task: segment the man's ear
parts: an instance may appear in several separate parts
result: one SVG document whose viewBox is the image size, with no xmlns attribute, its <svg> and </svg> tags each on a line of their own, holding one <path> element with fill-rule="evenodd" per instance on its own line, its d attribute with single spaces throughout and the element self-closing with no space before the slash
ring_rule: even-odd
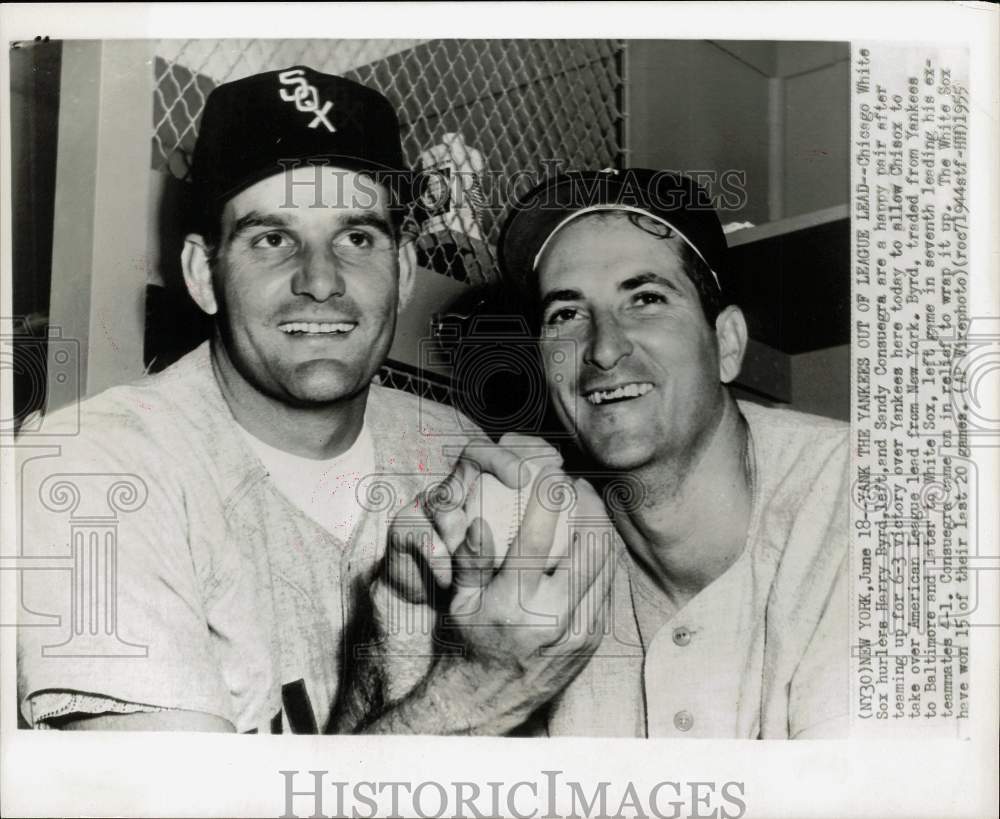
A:
<svg viewBox="0 0 1000 819">
<path fill-rule="evenodd" d="M 416 255 L 416 241 L 415 237 L 404 234 L 400 240 L 399 251 L 399 269 L 398 310 L 402 312 L 412 295 L 416 277 L 417 262 Z"/>
<path fill-rule="evenodd" d="M 748 332 L 744 315 L 737 305 L 729 305 L 720 312 L 715 322 L 719 361 L 719 373 L 721 382 L 727 384 L 731 382 L 739 375 L 747 345 Z"/>
<path fill-rule="evenodd" d="M 213 287 L 211 268 L 209 262 L 209 254 L 203 237 L 197 234 L 190 234 L 186 236 L 181 255 L 182 266 L 185 283 L 188 291 L 201 310 L 210 315 L 214 315 L 219 311 Z"/>
</svg>

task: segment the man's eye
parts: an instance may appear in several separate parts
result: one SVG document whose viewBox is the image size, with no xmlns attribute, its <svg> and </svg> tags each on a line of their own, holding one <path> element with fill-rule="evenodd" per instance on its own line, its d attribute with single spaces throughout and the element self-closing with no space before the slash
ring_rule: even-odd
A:
<svg viewBox="0 0 1000 819">
<path fill-rule="evenodd" d="M 569 307 L 565 307 L 552 311 L 547 317 L 545 323 L 550 325 L 563 323 L 572 320 L 578 316 L 578 312 L 576 308 Z"/>
<path fill-rule="evenodd" d="M 252 243 L 252 247 L 271 249 L 291 247 L 293 244 L 290 238 L 284 233 L 276 231 L 270 231 L 256 238 Z"/>
<path fill-rule="evenodd" d="M 645 291 L 635 295 L 634 299 L 636 303 L 642 306 L 657 304 L 663 304 L 667 303 L 667 299 L 663 294 L 653 291 Z"/>
<path fill-rule="evenodd" d="M 372 248 L 375 244 L 372 236 L 368 232 L 357 230 L 352 230 L 342 234 L 334 241 L 334 245 L 338 247 L 355 250 L 366 249 Z"/>
</svg>

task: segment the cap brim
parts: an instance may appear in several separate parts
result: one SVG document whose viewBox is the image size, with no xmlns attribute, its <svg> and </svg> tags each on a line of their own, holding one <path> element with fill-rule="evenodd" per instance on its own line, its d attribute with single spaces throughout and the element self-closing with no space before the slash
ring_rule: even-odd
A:
<svg viewBox="0 0 1000 819">
<path fill-rule="evenodd" d="M 392 207 L 404 207 L 409 205 L 416 199 L 418 188 L 415 172 L 409 170 L 387 167 L 360 158 L 335 154 L 313 156 L 300 160 L 294 167 L 307 167 L 315 164 L 340 168 L 348 171 L 365 172 L 371 175 L 390 192 Z M 248 173 L 236 184 L 225 191 L 206 197 L 206 205 L 212 207 L 217 212 L 232 198 L 261 181 L 285 172 L 286 167 L 265 166 Z"/>
</svg>

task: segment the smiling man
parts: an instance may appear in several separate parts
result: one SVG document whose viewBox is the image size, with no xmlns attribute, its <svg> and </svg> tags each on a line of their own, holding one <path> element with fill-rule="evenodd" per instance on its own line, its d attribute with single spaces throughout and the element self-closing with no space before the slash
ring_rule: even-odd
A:
<svg viewBox="0 0 1000 819">
<path fill-rule="evenodd" d="M 108 654 L 100 635 L 20 629 L 19 684 L 23 715 L 33 726 L 315 732 L 327 725 L 342 672 L 341 637 L 354 608 L 354 586 L 366 584 L 380 553 L 377 516 L 364 514 L 354 493 L 359 481 L 395 457 L 415 468 L 421 459 L 437 472 L 451 467 L 440 454 L 405 444 L 399 425 L 416 423 L 416 398 L 370 385 L 392 342 L 396 318 L 412 287 L 415 255 L 400 231 L 408 190 L 395 113 L 382 95 L 355 83 L 299 67 L 250 77 L 220 86 L 208 98 L 193 159 L 194 230 L 187 236 L 181 259 L 187 288 L 200 308 L 215 319 L 211 339 L 168 369 L 139 383 L 109 390 L 81 406 L 81 436 L 64 443 L 59 458 L 27 464 L 25 498 L 53 472 L 122 474 L 146 489 L 144 506 L 121 519 L 117 534 L 116 641 L 105 660 L 55 657 L 43 648 L 72 637 L 94 645 L 75 649 L 75 654 Z M 66 552 L 69 527 L 65 516 L 27 505 L 24 541 Z M 68 577 L 43 583 L 29 576 L 23 597 L 29 609 L 57 613 L 71 600 Z M 137 658 L 114 659 L 119 643 L 142 647 Z M 428 415 L 450 429 L 447 414 Z"/>
<path fill-rule="evenodd" d="M 429 731 L 490 730 L 496 710 L 522 712 L 541 694 L 518 683 L 554 663 L 577 671 L 584 660 L 538 658 L 536 632 L 522 630 L 505 640 L 502 629 L 524 614 L 510 605 L 516 590 L 508 576 L 462 596 L 477 618 L 464 641 L 472 658 L 441 659 L 428 675 L 428 686 L 372 724 L 369 689 L 355 690 L 364 706 L 342 718 L 336 712 L 354 661 L 347 635 L 366 627 L 373 584 L 377 595 L 390 517 L 401 508 L 420 510 L 427 493 L 447 475 L 459 501 L 483 466 L 516 483 L 518 457 L 503 447 L 477 441 L 475 457 L 442 450 L 466 442 L 455 411 L 371 383 L 392 343 L 397 316 L 414 284 L 414 249 L 401 232 L 403 211 L 412 194 L 395 113 L 381 94 L 345 79 L 299 67 L 249 77 L 220 86 L 208 97 L 192 165 L 197 222 L 181 253 L 185 282 L 200 308 L 215 319 L 211 339 L 160 374 L 106 392 L 45 421 L 58 457 L 25 457 L 21 476 L 24 553 L 34 556 L 75 557 L 74 572 L 25 572 L 22 601 L 26 611 L 59 616 L 52 628 L 19 628 L 19 700 L 22 716 L 33 727 L 193 730 L 306 733 L 342 729 Z M 544 555 L 550 547 L 556 514 L 537 507 L 525 545 Z M 112 527 L 86 545 L 74 533 L 79 517 Z M 500 698 L 495 667 L 519 669 Z M 602 570 L 596 563 L 574 580 L 586 590 Z M 546 581 L 538 570 L 532 580 L 549 597 L 563 586 Z M 466 542 L 466 526 L 443 545 L 454 552 Z M 428 521 L 453 512 L 426 505 Z M 593 584 L 602 601 L 611 587 L 607 580 Z M 66 437 L 78 412 L 80 433 Z"/>
<path fill-rule="evenodd" d="M 755 738 L 803 738 L 844 734 L 848 717 L 847 566 L 848 428 L 840 422 L 734 400 L 727 387 L 739 375 L 748 337 L 743 313 L 731 300 L 725 238 L 707 192 L 688 178 L 664 172 L 637 170 L 558 175 L 522 197 L 508 217 L 499 244 L 505 274 L 527 285 L 540 327 L 542 354 L 553 408 L 584 456 L 597 469 L 631 474 L 645 487 L 642 502 L 612 516 L 622 542 L 614 596 L 614 625 L 586 668 L 549 709 L 546 727 L 551 734 Z M 570 341 L 576 356 L 564 354 Z"/>
</svg>

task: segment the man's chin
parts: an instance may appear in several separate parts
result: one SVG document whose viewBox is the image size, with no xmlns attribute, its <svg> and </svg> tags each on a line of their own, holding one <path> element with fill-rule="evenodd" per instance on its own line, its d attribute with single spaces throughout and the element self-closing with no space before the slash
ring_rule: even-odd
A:
<svg viewBox="0 0 1000 819">
<path fill-rule="evenodd" d="M 368 386 L 370 380 L 357 374 L 348 372 L 339 362 L 315 361 L 300 365 L 296 368 L 286 387 L 289 396 L 301 405 L 328 404 L 354 397 Z"/>
<path fill-rule="evenodd" d="M 612 435 L 589 439 L 585 436 L 579 437 L 583 447 L 600 468 L 624 472 L 640 468 L 649 462 L 653 455 L 652 448 L 648 439 L 634 436 Z"/>
</svg>

